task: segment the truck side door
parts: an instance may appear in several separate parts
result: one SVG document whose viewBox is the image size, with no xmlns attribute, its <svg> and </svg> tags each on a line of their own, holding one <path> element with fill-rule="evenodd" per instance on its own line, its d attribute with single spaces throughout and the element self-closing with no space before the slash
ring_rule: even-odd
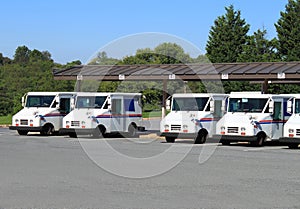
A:
<svg viewBox="0 0 300 209">
<path fill-rule="evenodd" d="M 114 131 L 124 131 L 124 119 L 125 115 L 124 114 L 124 110 L 123 99 L 121 98 L 112 98 L 111 107 L 112 118 L 111 123 L 111 130 Z"/>
</svg>

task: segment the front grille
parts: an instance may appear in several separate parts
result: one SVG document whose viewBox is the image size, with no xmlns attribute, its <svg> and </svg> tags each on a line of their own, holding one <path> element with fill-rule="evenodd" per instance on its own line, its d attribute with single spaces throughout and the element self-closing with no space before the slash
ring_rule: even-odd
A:
<svg viewBox="0 0 300 209">
<path fill-rule="evenodd" d="M 300 129 L 296 129 L 296 135 L 299 136 L 300 134 Z"/>
<path fill-rule="evenodd" d="M 181 125 L 171 125 L 171 131 L 180 131 L 181 129 Z"/>
<path fill-rule="evenodd" d="M 80 122 L 78 121 L 71 121 L 71 126 L 75 127 L 79 127 L 80 126 Z"/>
<path fill-rule="evenodd" d="M 28 125 L 28 120 L 24 119 L 21 119 L 20 122 L 21 125 Z"/>
<path fill-rule="evenodd" d="M 228 127 L 227 130 L 228 133 L 238 133 L 238 127 Z"/>
</svg>

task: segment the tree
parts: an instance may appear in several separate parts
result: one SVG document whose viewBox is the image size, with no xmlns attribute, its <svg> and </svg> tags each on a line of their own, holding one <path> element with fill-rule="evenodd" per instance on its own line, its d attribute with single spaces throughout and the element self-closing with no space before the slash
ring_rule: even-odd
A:
<svg viewBox="0 0 300 209">
<path fill-rule="evenodd" d="M 289 0 L 288 3 L 285 8 L 285 12 L 280 12 L 281 16 L 277 23 L 275 25 L 277 32 L 279 44 L 279 48 L 278 49 L 281 56 L 284 61 L 299 61 L 300 59 L 300 0 Z"/>
<path fill-rule="evenodd" d="M 7 58 L 9 57 L 4 57 L 2 53 L 0 53 L 0 67 L 1 65 L 10 64 L 11 63 L 11 59 Z"/>
<path fill-rule="evenodd" d="M 269 41 L 266 37 L 267 32 L 265 29 L 261 31 L 259 28 L 252 36 L 248 37 L 245 45 L 243 45 L 243 51 L 240 55 L 239 53 L 238 61 L 241 62 L 267 62 L 276 61 L 280 60 L 280 59 L 277 52 L 277 41 L 275 38 Z"/>
<path fill-rule="evenodd" d="M 24 46 L 21 46 L 17 48 L 15 52 L 14 58 L 14 62 L 19 64 L 24 65 L 28 63 L 30 58 L 30 52 L 31 52 L 28 47 Z"/>
<path fill-rule="evenodd" d="M 149 49 L 151 48 L 139 49 L 137 50 L 135 55 L 133 56 L 128 56 L 123 59 L 119 64 L 171 64 L 186 63 L 190 63 L 192 60 L 189 55 L 190 54 L 185 53 L 183 48 L 179 45 L 175 43 L 163 43 L 155 47 L 154 50 Z"/>
<path fill-rule="evenodd" d="M 101 52 L 99 52 L 96 57 L 92 59 L 89 63 L 89 65 L 114 65 L 120 61 L 117 59 L 108 57 L 106 52 L 104 51 Z"/>
<path fill-rule="evenodd" d="M 236 62 L 238 58 L 239 54 L 241 54 L 243 50 L 243 46 L 246 42 L 247 38 L 247 34 L 250 26 L 246 23 L 245 19 L 241 19 L 241 11 L 235 11 L 233 5 L 230 6 L 225 8 L 226 14 L 217 18 L 214 23 L 209 33 L 208 41 L 206 47 L 207 55 L 211 62 L 216 63 L 221 63 Z"/>
<path fill-rule="evenodd" d="M 179 45 L 175 43 L 165 43 L 158 45 L 154 50 L 155 55 L 156 53 L 157 58 L 157 62 L 161 64 L 171 64 L 186 63 L 190 63 L 191 61 L 191 59 L 189 55 L 185 53 L 183 48 Z"/>
<path fill-rule="evenodd" d="M 53 60 L 51 58 L 51 54 L 47 51 L 41 52 L 38 50 L 34 49 L 33 51 L 30 51 L 29 56 L 29 60 L 30 62 L 45 61 L 49 61 L 53 62 Z"/>
</svg>

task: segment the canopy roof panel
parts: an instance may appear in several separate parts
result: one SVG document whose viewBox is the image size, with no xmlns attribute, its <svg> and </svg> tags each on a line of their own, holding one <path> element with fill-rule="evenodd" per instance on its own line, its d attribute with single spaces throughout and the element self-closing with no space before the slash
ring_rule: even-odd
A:
<svg viewBox="0 0 300 209">
<path fill-rule="evenodd" d="M 58 69 L 54 69 L 53 73 L 55 80 L 76 80 L 79 76 L 84 79 L 107 80 L 155 80 L 170 79 L 193 80 L 216 80 L 220 79 L 233 80 L 249 80 L 253 81 L 268 80 L 300 80 L 300 62 L 259 62 L 255 63 L 225 63 L 203 64 L 166 64 L 144 65 L 81 65 L 62 70 Z"/>
</svg>

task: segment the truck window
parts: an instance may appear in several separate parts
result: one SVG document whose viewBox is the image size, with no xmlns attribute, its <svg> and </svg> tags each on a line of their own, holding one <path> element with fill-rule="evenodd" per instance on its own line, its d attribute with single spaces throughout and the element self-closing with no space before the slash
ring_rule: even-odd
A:
<svg viewBox="0 0 300 209">
<path fill-rule="evenodd" d="M 53 101 L 55 96 L 28 96 L 27 99 L 26 103 L 26 107 L 50 107 L 50 105 L 51 105 Z"/>
<path fill-rule="evenodd" d="M 295 114 L 299 114 L 300 112 L 300 99 L 295 99 Z"/>
<path fill-rule="evenodd" d="M 214 117 L 222 117 L 222 113 L 221 108 L 222 110 L 221 106 L 222 108 L 222 101 L 220 100 L 215 100 L 214 111 Z"/>
<path fill-rule="evenodd" d="M 60 101 L 60 107 L 59 111 L 62 113 L 69 113 L 71 108 L 70 105 L 70 98 L 61 98 Z"/>
<path fill-rule="evenodd" d="M 281 102 L 274 102 L 274 113 L 273 117 L 274 115 L 274 120 L 282 120 L 283 118 L 282 112 L 281 110 L 282 108 L 281 109 L 281 105 L 282 107 Z"/>
<path fill-rule="evenodd" d="M 99 96 L 95 97 L 91 96 L 78 96 L 77 99 L 76 104 L 76 108 L 92 108 L 101 109 L 103 105 L 106 100 L 106 96 Z"/>
<path fill-rule="evenodd" d="M 258 112 L 256 113 L 262 112 L 268 100 L 267 98 L 230 98 L 229 101 L 229 112 Z"/>
<path fill-rule="evenodd" d="M 204 109 L 207 103 L 209 98 L 207 97 L 203 97 L 205 98 L 173 98 L 172 112 L 173 111 L 204 111 Z"/>
<path fill-rule="evenodd" d="M 112 99 L 112 114 L 114 114 L 118 115 L 122 114 L 122 100 L 120 99 Z"/>
<path fill-rule="evenodd" d="M 131 99 L 124 99 L 124 105 L 125 111 L 135 112 L 134 99 L 133 98 Z"/>
</svg>

